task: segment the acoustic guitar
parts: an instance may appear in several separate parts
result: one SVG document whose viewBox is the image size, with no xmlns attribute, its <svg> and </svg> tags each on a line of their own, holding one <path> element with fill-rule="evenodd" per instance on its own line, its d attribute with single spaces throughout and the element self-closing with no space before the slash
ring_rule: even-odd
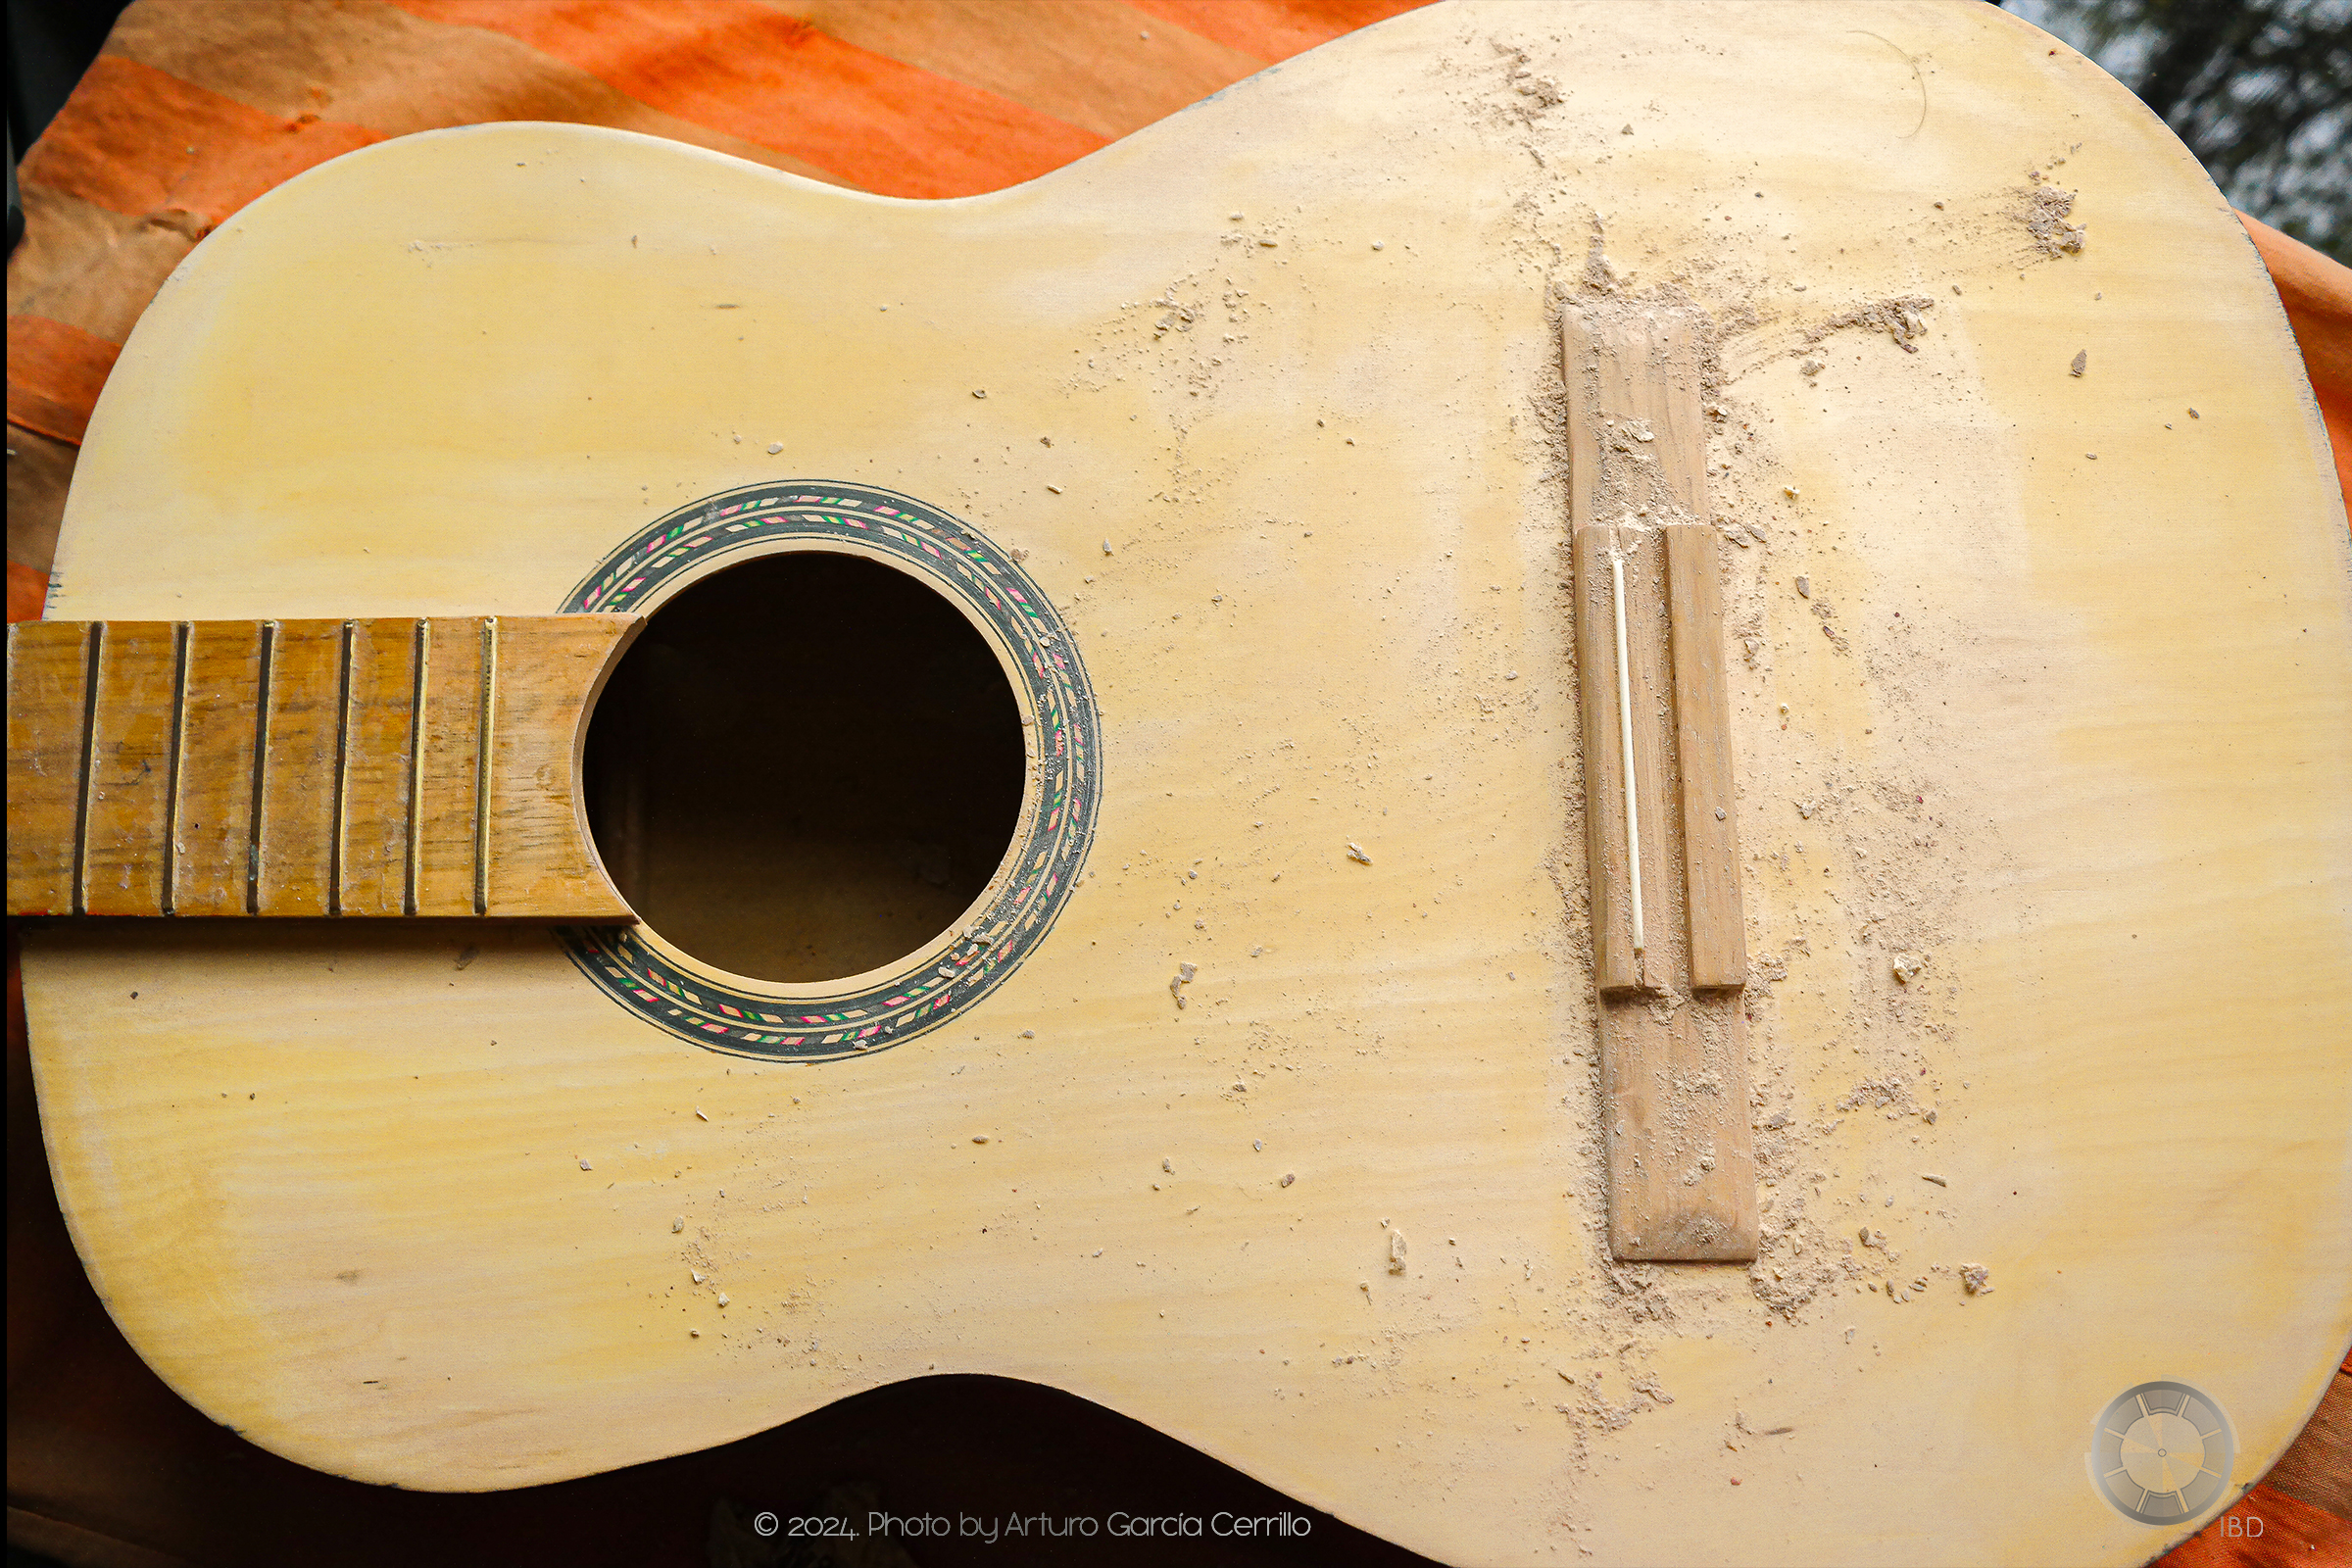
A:
<svg viewBox="0 0 2352 1568">
<path fill-rule="evenodd" d="M 59 1196 L 92 1280 L 130 1342 L 195 1406 L 279 1454 L 364 1481 L 456 1491 L 540 1484 L 720 1444 L 889 1381 L 958 1370 L 1046 1382 L 1123 1411 L 1379 1535 L 1449 1561 L 2140 1562 L 2237 1495 L 2295 1434 L 2352 1331 L 2352 546 L 2295 348 L 2244 232 L 2180 143 L 2095 67 L 1988 7 L 1461 4 L 1360 31 L 1024 187 L 942 203 L 858 196 L 669 142 L 568 125 L 496 124 L 386 142 L 288 181 L 207 238 L 145 314 L 96 410 L 65 521 L 47 622 L 11 633 L 11 863 L 37 1085 Z"/>
</svg>

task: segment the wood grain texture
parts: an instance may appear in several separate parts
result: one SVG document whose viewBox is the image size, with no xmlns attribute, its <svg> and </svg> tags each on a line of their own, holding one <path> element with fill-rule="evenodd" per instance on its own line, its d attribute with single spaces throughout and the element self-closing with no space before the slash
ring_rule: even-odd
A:
<svg viewBox="0 0 2352 1568">
<path fill-rule="evenodd" d="M 606 880 L 577 801 L 579 756 L 589 708 L 640 619 L 610 615 L 485 618 L 71 623 L 12 636 L 12 778 L 22 777 L 11 818 L 12 912 L 74 912 L 74 865 L 86 858 L 87 913 L 114 915 L 474 915 L 626 921 L 635 917 Z M 501 691 L 493 768 L 481 768 L 485 691 Z M 94 639 L 99 676 L 94 708 L 83 697 Z M 84 755 L 96 757 L 85 812 L 80 776 Z M 501 668 L 485 671 L 485 651 L 504 648 Z"/>
<path fill-rule="evenodd" d="M 1624 616 L 1633 752 L 1633 780 L 1640 825 L 1646 946 L 1638 962 L 1638 982 L 1643 990 L 1662 991 L 1684 984 L 1680 877 L 1676 875 L 1679 824 L 1673 808 L 1676 798 L 1672 685 L 1665 547 L 1659 530 L 1620 527 L 1612 532 L 1624 578 Z"/>
<path fill-rule="evenodd" d="M 93 915 L 155 915 L 165 912 L 170 858 L 166 853 L 178 726 L 179 627 L 173 622 L 120 621 L 103 625 L 92 717 L 91 773 L 84 828 L 82 908 Z"/>
<path fill-rule="evenodd" d="M 415 773 L 413 705 L 420 621 L 380 617 L 351 623 L 348 633 L 350 660 L 341 779 L 340 841 L 337 847 L 336 914 L 395 917 L 413 911 L 410 795 Z"/>
<path fill-rule="evenodd" d="M 1676 519 L 1705 520 L 1706 432 L 1699 400 L 1701 326 L 1690 308 L 1610 299 L 1570 304 L 1561 311 L 1559 348 L 1567 416 L 1569 513 L 1575 541 L 1579 671 L 1588 804 L 1609 802 L 1611 810 L 1587 810 L 1596 982 L 1604 992 L 1671 980 L 1641 976 L 1631 954 L 1630 866 L 1623 858 L 1624 831 L 1620 802 L 1624 764 L 1617 723 L 1614 579 L 1607 557 L 1613 547 L 1622 559 L 1634 725 L 1634 764 L 1643 855 L 1641 863 L 1644 923 L 1654 944 L 1659 923 L 1686 902 L 1682 890 L 1668 886 L 1667 870 L 1680 857 L 1664 836 L 1681 837 L 1665 813 L 1676 803 L 1673 753 L 1674 701 L 1668 674 L 1680 659 L 1667 634 L 1669 572 L 1658 526 Z M 1584 529 L 1621 529 L 1587 541 Z"/>
<path fill-rule="evenodd" d="M 64 615 L 541 614 L 662 509 L 766 479 L 839 475 L 928 498 L 1029 553 L 1024 569 L 1064 611 L 1103 711 L 1099 836 L 1054 935 L 957 1026 L 857 1060 L 794 1068 L 701 1052 L 613 1005 L 544 932 L 508 923 L 65 922 L 29 934 L 25 984 L 48 1150 L 89 1269 L 129 1340 L 207 1414 L 311 1465 L 410 1487 L 518 1486 L 704 1447 L 888 1381 L 966 1370 L 1044 1381 L 1119 1409 L 1390 1538 L 1450 1561 L 1732 1561 L 2136 1562 L 2166 1544 L 2090 1497 L 2078 1455 L 2098 1410 L 2135 1380 L 2177 1374 L 2227 1403 L 2250 1477 L 2286 1444 L 2352 1333 L 2351 1068 L 2352 563 L 2324 450 L 2267 277 L 2179 143 L 2097 71 L 1993 8 L 1894 4 L 1779 8 L 1460 6 L 1384 24 L 1018 190 L 937 206 L 850 199 L 652 140 L 514 124 L 387 144 L 278 189 L 212 236 L 145 318 L 93 418 L 58 552 Z M 1600 1250 L 1607 1200 L 1571 810 L 1580 765 L 1549 297 L 1633 298 L 1680 287 L 1725 334 L 1714 487 L 1751 545 L 1728 556 L 1727 612 L 1758 654 L 1729 670 L 1742 822 L 1763 1248 L 1751 1270 L 1615 1266 Z M 2021 171 L 2072 145 L 2086 249 L 2044 258 L 2014 215 Z M 1936 297 L 1913 352 L 1838 317 L 1912 290 Z M 1950 1431 L 2000 1433 L 1966 1458 L 1983 1509 L 1950 1502 Z M 2263 987 L 2215 988 L 2214 952 L 2263 951 Z M 1838 372 L 1816 391 L 1790 362 L 1817 330 Z M 369 503 L 318 525 L 325 486 L 367 486 Z M 1526 71 L 1574 89 L 1543 110 L 1512 79 Z M 1616 293 L 1587 273 L 1595 212 Z M 1926 968 L 1890 977 L 1895 920 Z M 1873 1478 L 1866 1507 L 1824 1499 L 1851 1475 Z"/>
<path fill-rule="evenodd" d="M 1604 986 L 1603 942 L 1632 945 L 1617 911 L 1631 891 L 1620 860 L 1623 832 L 1621 742 L 1615 719 L 1615 618 L 1608 613 L 1599 663 L 1581 662 L 1577 677 L 1585 718 L 1589 853 L 1599 826 L 1599 853 L 1590 855 L 1595 932 L 1602 1117 L 1606 1131 L 1609 1239 L 1614 1256 L 1646 1261 L 1747 1261 L 1757 1256 L 1759 1230 L 1744 1013 L 1738 997 L 1703 996 L 1693 933 L 1711 932 L 1721 912 L 1689 913 L 1688 781 L 1679 760 L 1684 707 L 1675 677 L 1685 648 L 1671 625 L 1668 529 L 1585 527 L 1574 533 L 1581 652 L 1591 647 L 1586 625 L 1607 609 L 1615 586 L 1606 552 L 1613 544 L 1623 566 L 1638 814 L 1642 841 L 1645 946 L 1635 964 L 1635 986 Z M 1603 693 L 1602 738 L 1595 743 L 1594 693 Z"/>
<path fill-rule="evenodd" d="M 1649 1261 L 1752 1261 L 1760 1243 L 1757 1181 L 1747 1097 L 1747 1025 L 1738 999 L 1717 996 L 1662 1010 L 1633 999 L 1604 1004 L 1601 1021 L 1602 1102 L 1607 1122 L 1610 1252 L 1620 1259 Z"/>
<path fill-rule="evenodd" d="M 266 627 L 263 711 L 264 755 L 261 774 L 252 913 L 272 916 L 323 916 L 332 912 L 336 789 L 344 705 L 344 621 L 304 619 L 270 622 Z"/>
<path fill-rule="evenodd" d="M 501 617 L 495 623 L 497 666 L 492 687 L 496 709 L 487 785 L 488 816 L 487 913 L 495 916 L 626 921 L 631 911 L 611 887 L 590 837 L 579 790 L 579 761 L 589 710 L 620 654 L 643 626 L 642 618 L 625 615 Z"/>
<path fill-rule="evenodd" d="M 1569 484 L 1590 888 L 1607 1156 L 1609 1247 L 1619 1259 L 1656 1261 L 1752 1261 L 1760 1240 L 1743 1009 L 1736 999 L 1703 1001 L 1700 993 L 1741 985 L 1745 972 L 1729 732 L 1733 714 L 1722 666 L 1721 599 L 1705 485 L 1707 435 L 1700 403 L 1701 323 L 1692 310 L 1612 300 L 1562 311 L 1561 367 L 1568 393 Z M 1635 818 L 1642 841 L 1638 882 L 1626 855 L 1626 735 L 1619 712 L 1620 660 L 1628 695 Z M 1636 901 L 1646 945 L 1633 953 Z"/>
<path fill-rule="evenodd" d="M 1666 934 L 1681 905 L 1670 845 L 1673 760 L 1672 701 L 1667 643 L 1664 544 L 1656 530 L 1595 527 L 1575 530 L 1579 688 L 1585 745 L 1588 855 L 1597 988 L 1606 992 L 1672 985 L 1677 972 L 1669 956 L 1681 944 Z M 1633 930 L 1635 881 L 1627 852 L 1626 753 L 1619 696 L 1617 629 L 1620 607 L 1627 640 L 1625 691 L 1630 698 L 1635 822 L 1639 832 L 1642 900 L 1647 949 L 1637 954 Z M 1625 604 L 1616 604 L 1620 574 Z"/>
<path fill-rule="evenodd" d="M 1746 980 L 1747 964 L 1740 884 L 1738 809 L 1730 736 L 1733 715 L 1725 670 L 1718 534 L 1712 525 L 1699 523 L 1665 527 L 1675 702 L 1676 743 L 1690 984 L 1700 989 L 1740 987 Z"/>
<path fill-rule="evenodd" d="M 1608 558 L 1616 533 L 1608 527 L 1579 526 L 1572 535 L 1575 598 L 1574 627 L 1581 724 L 1589 894 L 1595 987 L 1605 993 L 1635 989 L 1642 982 L 1633 939 L 1631 862 L 1628 857 L 1626 815 L 1620 805 L 1626 785 L 1620 723 L 1612 578 Z M 1661 865 L 1655 848 L 1653 817 L 1643 820 L 1645 884 L 1654 887 Z"/>
<path fill-rule="evenodd" d="M 264 633 L 260 621 L 211 621 L 190 622 L 187 645 L 177 807 L 174 812 L 173 909 L 179 916 L 241 916 L 249 913 L 254 876 L 254 787 L 259 774 L 260 709 Z"/>
<path fill-rule="evenodd" d="M 1601 524 L 1603 429 L 1598 398 L 1600 379 L 1598 361 L 1605 348 L 1595 340 L 1594 325 L 1585 311 L 1572 304 L 1563 308 L 1560 317 L 1559 368 L 1565 394 L 1565 437 L 1569 456 L 1567 481 L 1570 525 L 1574 530 Z"/>
<path fill-rule="evenodd" d="M 1700 399 L 1703 320 L 1692 309 L 1651 301 L 1614 299 L 1567 305 L 1561 312 L 1561 365 L 1569 395 L 1571 518 L 1576 524 L 1642 519 L 1653 525 L 1678 518 L 1707 521 L 1705 475 L 1707 436 Z"/>
<path fill-rule="evenodd" d="M 69 914 L 76 911 L 79 823 L 86 764 L 91 626 L 83 622 L 38 621 L 10 624 L 8 632 L 8 913 L 13 914 Z"/>
<path fill-rule="evenodd" d="M 478 828 L 485 627 L 482 618 L 460 616 L 429 619 L 423 661 L 415 827 L 416 913 L 428 916 L 464 916 L 477 914 Z"/>
</svg>

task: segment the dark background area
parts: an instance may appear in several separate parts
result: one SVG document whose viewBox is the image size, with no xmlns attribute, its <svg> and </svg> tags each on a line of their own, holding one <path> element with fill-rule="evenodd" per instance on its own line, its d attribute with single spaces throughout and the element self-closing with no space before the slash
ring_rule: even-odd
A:
<svg viewBox="0 0 2352 1568">
<path fill-rule="evenodd" d="M 979 899 L 1004 858 L 1019 819 L 1025 770 L 1021 710 L 989 644 L 946 598 L 911 575 L 870 560 L 819 550 L 758 557 L 694 583 L 659 609 L 600 694 L 586 740 L 584 780 L 595 844 L 624 898 L 655 932 L 704 962 L 760 979 L 803 984 L 857 974 L 921 950 Z"/>
</svg>

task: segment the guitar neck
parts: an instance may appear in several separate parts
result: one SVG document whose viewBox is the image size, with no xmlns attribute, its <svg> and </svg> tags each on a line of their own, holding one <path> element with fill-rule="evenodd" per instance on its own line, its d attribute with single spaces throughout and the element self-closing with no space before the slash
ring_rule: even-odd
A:
<svg viewBox="0 0 2352 1568">
<path fill-rule="evenodd" d="M 609 922 L 634 919 L 594 854 L 577 800 L 577 759 L 584 714 L 640 620 L 622 615 L 347 619 L 31 622 L 9 628 L 9 914 L 283 916 L 500 916 Z"/>
</svg>

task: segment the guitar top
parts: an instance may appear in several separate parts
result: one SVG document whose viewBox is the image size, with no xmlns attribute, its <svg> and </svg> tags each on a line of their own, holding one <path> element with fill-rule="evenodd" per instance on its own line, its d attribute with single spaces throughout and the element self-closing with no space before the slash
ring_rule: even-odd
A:
<svg viewBox="0 0 2352 1568">
<path fill-rule="evenodd" d="M 354 625 L 316 679 L 352 724 L 358 653 L 381 644 L 388 718 L 275 795 L 341 890 L 353 757 L 374 758 L 408 840 L 368 839 L 381 919 L 59 919 L 24 934 L 32 1055 L 59 1197 L 96 1287 L 133 1346 L 198 1408 L 278 1453 L 360 1480 L 448 1491 L 533 1485 L 714 1446 L 895 1379 L 978 1371 L 1053 1384 L 1125 1412 L 1375 1533 L 1446 1560 L 2142 1562 L 2255 1479 L 2301 1426 L 2352 1324 L 2352 544 L 2294 346 L 2245 233 L 2176 139 L 2096 67 L 1987 7 L 1436 6 L 1346 37 L 1028 185 L 954 202 L 869 198 L 661 140 L 562 124 L 497 124 L 388 141 L 302 174 L 223 223 L 168 282 L 123 352 L 92 421 L 60 539 L 53 619 L 146 623 L 160 672 L 220 625 Z M 646 617 L 580 729 L 494 777 L 483 722 L 448 835 L 452 919 L 420 904 L 425 741 L 446 624 L 476 715 L 497 711 L 480 625 L 563 614 Z M 1728 1192 L 1702 1262 L 1646 1262 L 1610 1221 L 1622 1092 L 1600 1054 L 1648 1031 L 1701 1064 L 1658 1091 L 1739 1136 L 1688 1172 Z M 532 842 L 589 843 L 563 874 L 642 924 L 497 919 L 493 805 L 510 786 L 572 814 Z M 2206 1478 L 2129 1505 L 2092 1453 L 2116 1397 L 2158 1381 L 2192 1389 Z M 1563 368 L 1563 340 L 1682 343 L 1696 415 L 1642 418 Z M 249 792 L 220 859 L 224 916 L 281 840 Z M 1676 778 L 1648 779 L 1639 723 L 1680 738 Z M 1626 680 L 1581 707 L 1580 663 Z"/>
</svg>

